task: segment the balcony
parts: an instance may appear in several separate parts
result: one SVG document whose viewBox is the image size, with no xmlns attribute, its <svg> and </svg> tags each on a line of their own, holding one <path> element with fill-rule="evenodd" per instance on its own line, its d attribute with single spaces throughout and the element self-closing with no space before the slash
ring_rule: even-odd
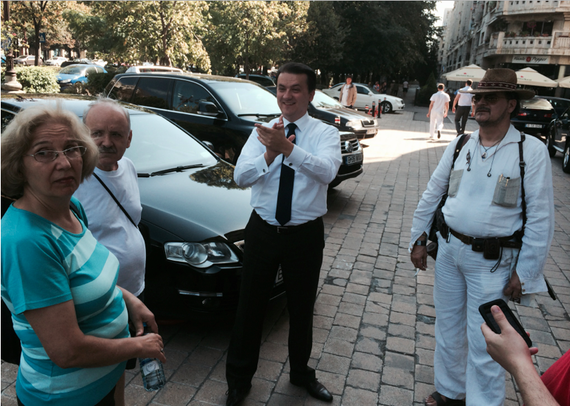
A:
<svg viewBox="0 0 570 406">
<path fill-rule="evenodd" d="M 505 1 L 503 8 L 503 15 L 533 14 L 536 13 L 554 13 L 559 6 L 560 1 L 539 0 L 514 0 L 510 1 Z"/>
<path fill-rule="evenodd" d="M 507 36 L 505 32 L 497 32 L 492 34 L 488 46 L 486 54 L 507 54 L 536 55 L 570 55 L 570 32 L 555 32 L 550 36 L 522 36 L 518 34 L 514 36 Z"/>
</svg>

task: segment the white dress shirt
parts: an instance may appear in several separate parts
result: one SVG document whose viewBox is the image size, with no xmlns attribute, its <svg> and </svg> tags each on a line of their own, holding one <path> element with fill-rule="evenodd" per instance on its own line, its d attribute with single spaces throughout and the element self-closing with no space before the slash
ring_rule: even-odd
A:
<svg viewBox="0 0 570 406">
<path fill-rule="evenodd" d="M 513 234 L 522 227 L 522 197 L 520 187 L 516 207 L 505 207 L 492 203 L 499 175 L 513 179 L 520 178 L 519 149 L 520 132 L 511 125 L 505 137 L 497 146 L 488 150 L 486 159 L 481 158 L 484 151 L 480 146 L 478 130 L 472 133 L 469 140 L 462 148 L 455 163 L 454 171 L 463 170 L 456 197 L 448 197 L 443 211 L 447 225 L 454 230 L 465 235 L 478 238 L 505 237 Z M 524 181 L 527 209 L 527 221 L 525 227 L 523 241 L 516 268 L 526 294 L 547 291 L 542 272 L 547 257 L 554 230 L 554 211 L 552 177 L 550 159 L 545 145 L 535 137 L 527 135 L 523 145 L 523 157 L 526 164 Z M 431 178 L 414 215 L 411 236 L 410 249 L 423 232 L 429 233 L 434 213 L 441 197 L 447 190 L 455 147 L 460 137 L 458 137 L 449 144 Z M 471 163 L 471 171 L 467 170 L 469 166 L 467 159 L 469 155 Z"/>
<path fill-rule="evenodd" d="M 336 176 L 342 160 L 341 154 L 339 133 L 336 128 L 313 118 L 306 114 L 301 118 L 293 123 L 297 124 L 295 144 L 292 153 L 283 162 L 283 154 L 278 155 L 268 167 L 264 155 L 266 148 L 258 139 L 257 130 L 253 130 L 242 150 L 235 169 L 234 176 L 236 183 L 242 187 L 252 187 L 251 205 L 263 220 L 275 226 L 280 225 L 275 218 L 275 214 L 282 162 L 295 171 L 295 178 L 293 191 L 291 220 L 285 225 L 289 226 L 303 224 L 322 216 L 327 213 L 327 195 L 328 185 Z M 272 127 L 279 119 L 274 119 L 265 126 Z M 282 119 L 285 127 L 290 123 L 286 120 Z"/>
</svg>

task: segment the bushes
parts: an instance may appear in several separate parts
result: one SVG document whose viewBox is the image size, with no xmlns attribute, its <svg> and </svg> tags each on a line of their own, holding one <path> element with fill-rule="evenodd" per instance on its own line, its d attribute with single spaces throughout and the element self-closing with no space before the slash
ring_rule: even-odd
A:
<svg viewBox="0 0 570 406">
<path fill-rule="evenodd" d="M 432 72 L 428 78 L 426 84 L 420 90 L 417 94 L 415 100 L 415 105 L 420 106 L 429 106 L 430 102 L 430 98 L 433 94 L 437 92 L 437 84 L 434 76 Z"/>
<path fill-rule="evenodd" d="M 88 78 L 87 89 L 91 95 L 97 95 L 103 92 L 108 83 L 112 80 L 116 73 L 109 72 L 111 73 L 103 73 L 91 74 Z"/>
<path fill-rule="evenodd" d="M 59 93 L 60 88 L 58 84 L 57 85 L 56 75 L 54 71 L 50 69 L 49 70 L 41 67 L 15 67 L 18 82 L 22 85 L 22 90 L 28 93 Z"/>
</svg>

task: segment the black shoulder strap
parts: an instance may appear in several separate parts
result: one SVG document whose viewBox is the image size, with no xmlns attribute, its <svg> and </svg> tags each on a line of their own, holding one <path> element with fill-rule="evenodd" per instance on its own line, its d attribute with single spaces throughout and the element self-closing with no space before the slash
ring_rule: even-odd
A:
<svg viewBox="0 0 570 406">
<path fill-rule="evenodd" d="M 518 144 L 519 144 L 519 164 L 520 168 L 521 186 L 521 193 L 522 201 L 521 203 L 523 224 L 522 229 L 524 235 L 524 230 L 527 219 L 526 210 L 526 204 L 524 184 L 524 179 L 526 163 L 525 164 L 523 153 L 523 143 L 525 140 L 525 134 L 521 131 L 521 139 Z"/>
<path fill-rule="evenodd" d="M 455 168 L 454 167 L 455 162 L 461 150 L 466 143 L 469 139 L 470 138 L 470 134 L 466 134 L 464 133 L 458 141 L 455 148 L 451 169 Z"/>
<path fill-rule="evenodd" d="M 127 217 L 134 226 L 138 229 L 138 227 L 133 220 L 126 210 L 121 204 L 111 191 L 95 172 L 93 172 L 93 175 L 101 184 L 113 199 L 119 207 Z"/>
</svg>

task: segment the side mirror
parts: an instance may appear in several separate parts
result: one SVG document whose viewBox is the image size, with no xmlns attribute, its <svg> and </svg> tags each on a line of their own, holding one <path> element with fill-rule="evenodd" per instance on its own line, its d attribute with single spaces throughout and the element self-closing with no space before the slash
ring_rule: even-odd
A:
<svg viewBox="0 0 570 406">
<path fill-rule="evenodd" d="M 199 103 L 198 110 L 198 114 L 207 116 L 212 117 L 217 117 L 221 115 L 222 113 L 218 108 L 213 102 L 205 101 L 200 101 Z"/>
</svg>

